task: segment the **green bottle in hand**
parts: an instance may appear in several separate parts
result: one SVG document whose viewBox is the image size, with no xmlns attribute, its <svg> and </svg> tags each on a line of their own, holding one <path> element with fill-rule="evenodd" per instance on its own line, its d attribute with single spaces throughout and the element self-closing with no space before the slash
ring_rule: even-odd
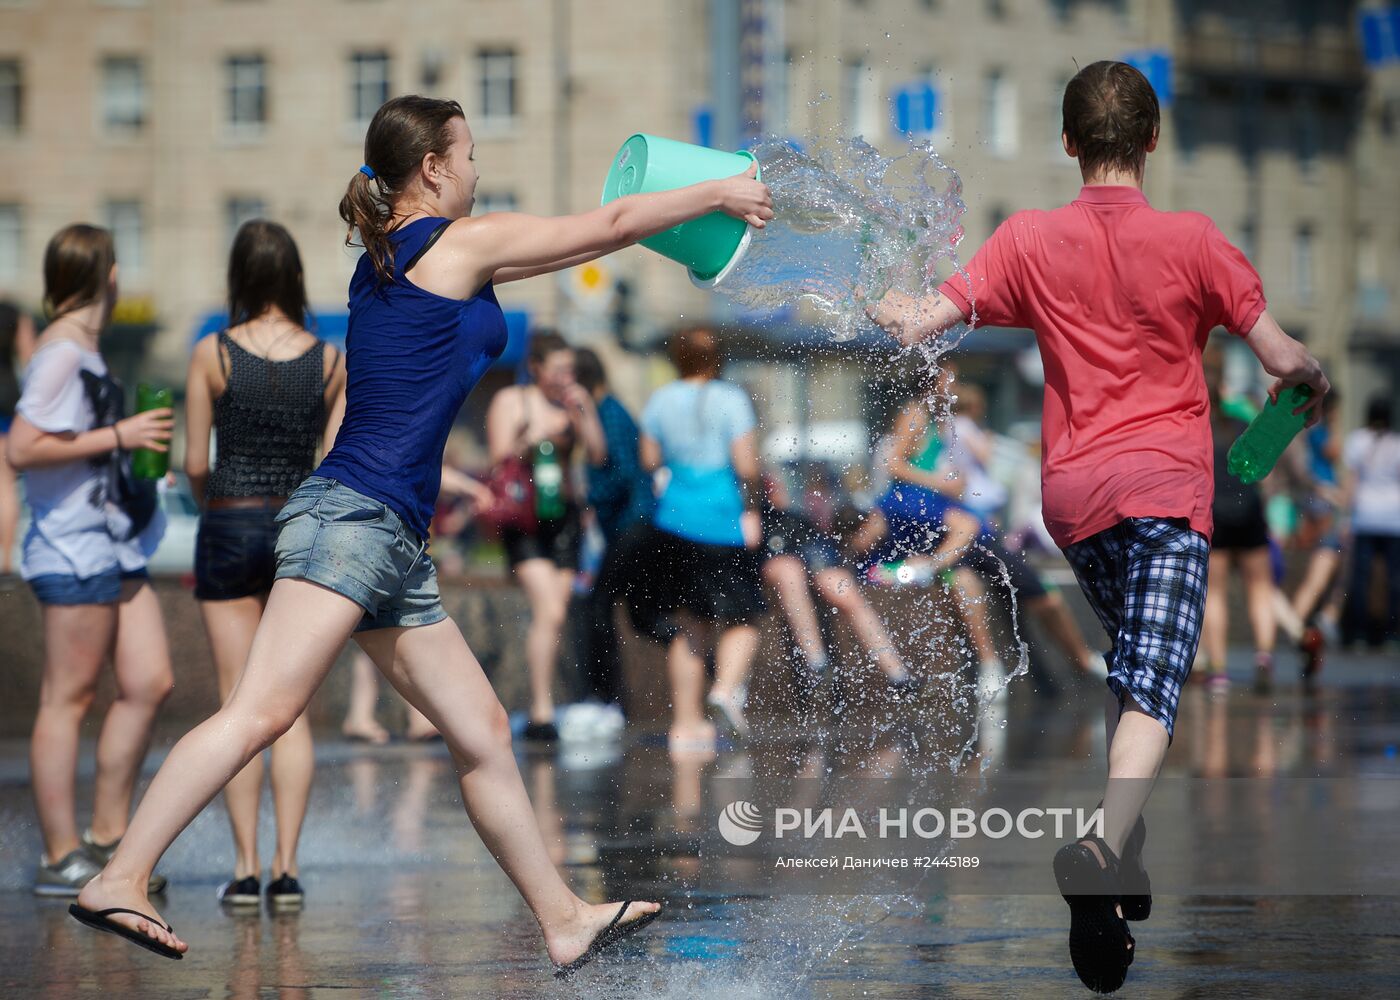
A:
<svg viewBox="0 0 1400 1000">
<path fill-rule="evenodd" d="M 153 480 L 161 479 L 167 474 L 169 466 L 169 453 L 142 448 L 138 448 L 132 451 L 131 462 L 132 474 L 137 478 Z M 173 391 L 166 387 L 155 387 L 142 383 L 137 386 L 137 412 L 143 412 L 155 409 L 169 409 L 173 407 Z"/>
<path fill-rule="evenodd" d="M 1308 413 L 1294 414 L 1294 410 L 1306 403 L 1313 393 L 1307 385 L 1295 385 L 1279 392 L 1277 402 L 1270 400 L 1231 447 L 1228 456 L 1228 471 L 1243 483 L 1255 483 L 1267 476 L 1292 440 L 1303 428 L 1308 418 Z"/>
<path fill-rule="evenodd" d="M 542 521 L 557 521 L 565 516 L 565 502 L 563 492 L 563 469 L 557 458 L 554 445 L 549 441 L 542 441 L 536 446 L 532 470 L 536 504 L 536 516 Z"/>
</svg>

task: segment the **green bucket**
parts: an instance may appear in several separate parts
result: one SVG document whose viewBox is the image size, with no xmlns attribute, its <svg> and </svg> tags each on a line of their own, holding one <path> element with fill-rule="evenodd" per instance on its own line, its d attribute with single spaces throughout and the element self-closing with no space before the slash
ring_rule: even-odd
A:
<svg viewBox="0 0 1400 1000">
<path fill-rule="evenodd" d="M 705 181 L 730 177 L 745 172 L 755 158 L 746 151 L 731 153 L 644 134 L 634 134 L 621 146 L 605 181 L 601 203 L 605 205 L 625 195 L 666 191 Z M 695 283 L 709 286 L 718 282 L 741 257 L 750 237 L 747 222 L 716 211 L 640 241 L 642 246 L 687 266 Z"/>
</svg>

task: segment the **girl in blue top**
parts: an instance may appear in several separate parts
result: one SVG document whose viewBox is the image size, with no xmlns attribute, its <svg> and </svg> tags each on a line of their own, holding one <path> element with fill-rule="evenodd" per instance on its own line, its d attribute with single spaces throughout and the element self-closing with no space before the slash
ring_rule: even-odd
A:
<svg viewBox="0 0 1400 1000">
<path fill-rule="evenodd" d="M 767 188 L 748 174 L 662 193 L 631 196 L 579 215 L 549 219 L 506 212 L 470 218 L 477 178 L 472 136 L 458 103 L 408 95 L 383 104 L 368 126 L 364 166 L 353 176 L 340 211 L 366 247 L 350 287 L 346 412 L 333 449 L 314 475 L 292 494 L 280 515 L 277 576 L 239 683 L 220 710 L 177 743 L 148 790 L 115 856 L 81 894 L 74 917 L 175 959 L 189 947 L 151 909 L 143 887 L 157 860 L 212 796 L 300 715 L 351 634 L 402 694 L 440 730 L 454 758 L 464 800 L 479 835 L 521 893 L 542 928 L 548 956 L 565 976 L 615 940 L 656 917 L 658 903 L 587 904 L 568 888 L 549 859 L 512 753 L 507 715 L 457 627 L 443 612 L 426 547 L 429 517 L 438 489 L 444 441 L 462 401 L 505 344 L 505 325 L 492 288 L 497 283 L 543 274 L 592 259 L 715 210 L 761 225 L 773 214 Z"/>
</svg>

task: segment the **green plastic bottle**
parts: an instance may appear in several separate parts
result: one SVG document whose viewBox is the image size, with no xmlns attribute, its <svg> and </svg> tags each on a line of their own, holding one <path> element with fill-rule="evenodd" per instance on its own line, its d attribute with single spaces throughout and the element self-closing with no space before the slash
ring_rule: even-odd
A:
<svg viewBox="0 0 1400 1000">
<path fill-rule="evenodd" d="M 553 442 L 543 441 L 536 446 L 532 468 L 535 496 L 536 516 L 542 521 L 554 521 L 563 518 L 565 511 L 565 502 L 563 492 L 563 469 L 558 460 Z"/>
<path fill-rule="evenodd" d="M 132 474 L 138 478 L 152 480 L 162 479 L 167 473 L 169 466 L 169 452 L 160 452 L 143 448 L 139 448 L 132 451 L 131 462 Z M 173 391 L 166 387 L 155 387 L 142 383 L 137 386 L 137 412 L 143 412 L 154 409 L 169 409 L 173 407 Z"/>
<path fill-rule="evenodd" d="M 1304 426 L 1308 415 L 1292 412 L 1311 398 L 1311 389 L 1303 384 L 1280 391 L 1277 402 L 1269 401 L 1230 448 L 1228 455 L 1228 471 L 1245 484 L 1258 482 L 1268 475 L 1291 441 Z"/>
</svg>

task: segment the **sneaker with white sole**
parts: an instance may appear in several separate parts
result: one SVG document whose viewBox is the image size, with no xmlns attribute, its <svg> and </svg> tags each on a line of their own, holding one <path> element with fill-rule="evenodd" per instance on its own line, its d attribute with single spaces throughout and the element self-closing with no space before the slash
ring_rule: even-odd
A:
<svg viewBox="0 0 1400 1000">
<path fill-rule="evenodd" d="M 49 865 L 42 857 L 36 871 L 32 892 L 36 897 L 77 897 L 85 885 L 100 873 L 102 866 L 96 863 L 85 849 L 78 847 L 56 862 Z"/>
</svg>

